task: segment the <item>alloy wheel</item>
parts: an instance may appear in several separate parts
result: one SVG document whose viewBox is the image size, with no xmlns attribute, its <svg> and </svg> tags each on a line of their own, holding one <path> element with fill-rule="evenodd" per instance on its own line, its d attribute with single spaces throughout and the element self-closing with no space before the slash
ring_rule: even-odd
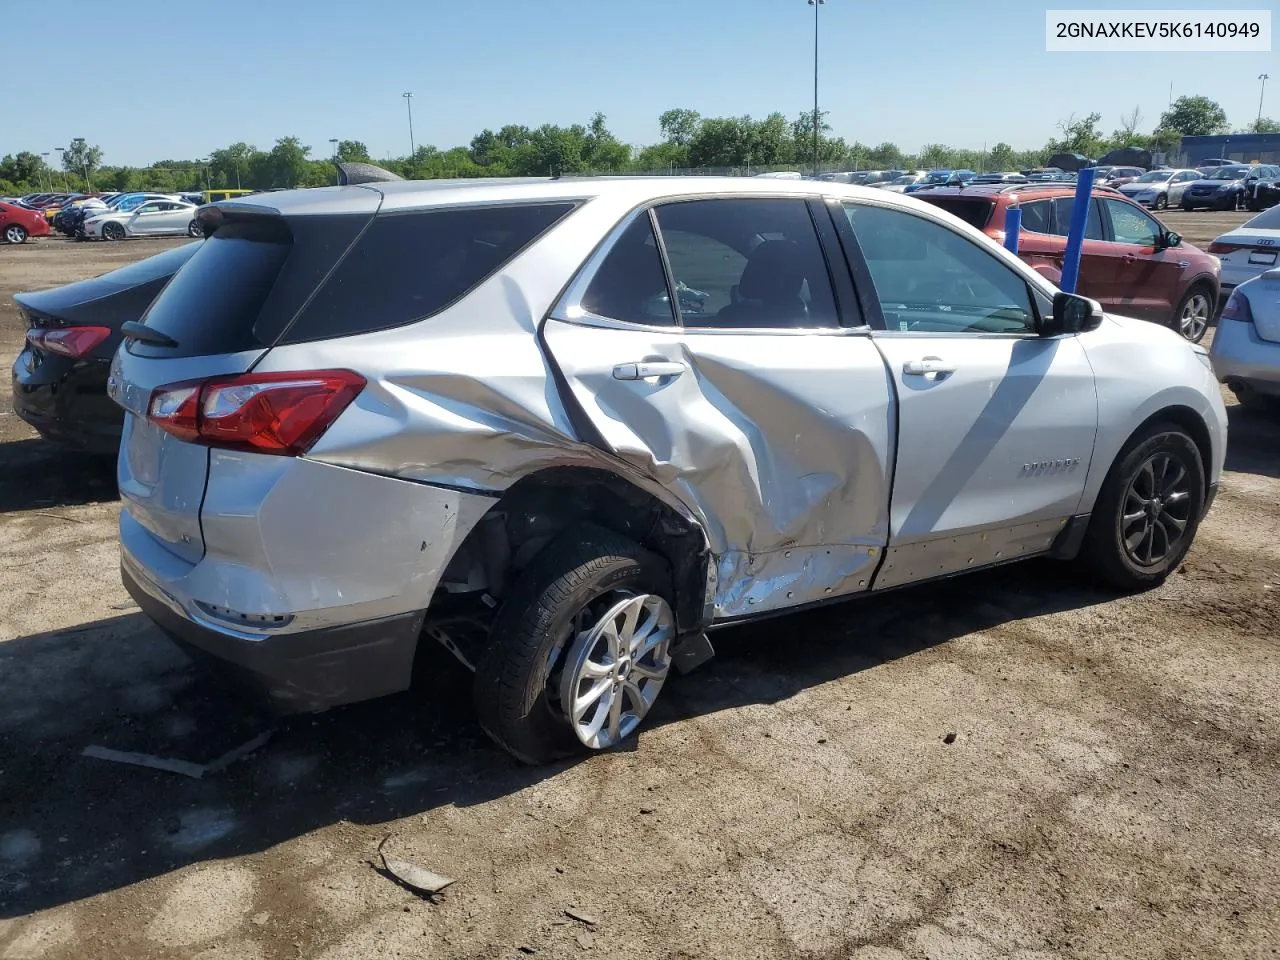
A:
<svg viewBox="0 0 1280 960">
<path fill-rule="evenodd" d="M 1131 561 L 1141 567 L 1155 567 L 1177 549 L 1189 526 L 1193 507 L 1189 472 L 1186 467 L 1168 452 L 1159 452 L 1148 458 L 1136 472 L 1126 491 L 1119 526 L 1124 549 Z"/>
<path fill-rule="evenodd" d="M 125 235 L 124 227 L 116 223 L 106 223 L 102 229 L 102 236 L 108 240 L 115 241 L 123 239 Z"/>
<path fill-rule="evenodd" d="M 1192 342 L 1197 342 L 1203 337 L 1209 323 L 1210 311 L 1209 298 L 1202 293 L 1195 293 L 1184 302 L 1178 319 L 1179 331 L 1184 338 Z"/>
<path fill-rule="evenodd" d="M 625 739 L 638 727 L 651 708 L 667 678 L 671 665 L 670 645 L 675 633 L 675 617 L 667 601 L 658 595 L 613 593 L 586 608 L 574 619 L 559 684 L 559 707 L 580 742 L 591 749 L 606 749 Z"/>
<path fill-rule="evenodd" d="M 20 244 L 25 241 L 27 234 L 24 228 L 17 224 L 13 224 L 5 229 L 5 238 L 8 243 L 15 244 Z"/>
</svg>

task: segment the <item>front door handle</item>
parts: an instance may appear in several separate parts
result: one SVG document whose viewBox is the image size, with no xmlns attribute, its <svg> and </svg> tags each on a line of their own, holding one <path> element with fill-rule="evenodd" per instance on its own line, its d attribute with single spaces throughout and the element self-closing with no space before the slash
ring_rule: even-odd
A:
<svg viewBox="0 0 1280 960">
<path fill-rule="evenodd" d="M 613 368 L 612 374 L 614 379 L 631 381 L 680 376 L 688 369 L 685 364 L 679 362 L 659 361 L 648 361 L 619 364 Z"/>
<path fill-rule="evenodd" d="M 1137 261 L 1138 257 L 1133 254 L 1124 254 L 1122 258 L 1125 263 L 1132 263 Z"/>
<path fill-rule="evenodd" d="M 953 374 L 957 369 L 955 364 L 946 362 L 936 357 L 926 357 L 919 360 L 906 361 L 903 365 L 903 375 L 922 376 L 934 378 L 940 375 Z"/>
</svg>

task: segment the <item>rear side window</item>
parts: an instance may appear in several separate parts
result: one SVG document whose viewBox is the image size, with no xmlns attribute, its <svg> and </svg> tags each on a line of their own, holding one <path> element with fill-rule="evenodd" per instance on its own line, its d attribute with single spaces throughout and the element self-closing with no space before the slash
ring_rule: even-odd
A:
<svg viewBox="0 0 1280 960">
<path fill-rule="evenodd" d="M 956 197 L 952 196 L 932 197 L 926 196 L 921 198 L 934 205 L 943 209 L 979 230 L 985 228 L 991 218 L 995 204 L 989 199 Z"/>
<path fill-rule="evenodd" d="M 650 218 L 647 213 L 636 217 L 614 244 L 593 277 L 580 303 L 584 310 L 596 315 L 626 322 L 651 325 L 672 325 L 676 322 L 667 287 L 664 269 Z"/>
<path fill-rule="evenodd" d="M 1050 233 L 1051 215 L 1052 211 L 1050 201 L 1045 200 L 1020 203 L 1022 217 L 1021 224 L 1021 230 L 1045 234 Z"/>
<path fill-rule="evenodd" d="M 462 298 L 573 209 L 574 203 L 564 203 L 458 208 L 377 216 L 299 318 L 284 331 L 284 344 L 342 337 L 401 326 L 432 315 Z"/>
<path fill-rule="evenodd" d="M 1062 236 L 1068 235 L 1075 198 L 1071 196 L 1054 198 L 1055 213 L 1053 233 Z M 1103 232 L 1098 198 L 1094 197 L 1090 201 L 1086 226 L 1085 239 L 1105 240 Z"/>
</svg>

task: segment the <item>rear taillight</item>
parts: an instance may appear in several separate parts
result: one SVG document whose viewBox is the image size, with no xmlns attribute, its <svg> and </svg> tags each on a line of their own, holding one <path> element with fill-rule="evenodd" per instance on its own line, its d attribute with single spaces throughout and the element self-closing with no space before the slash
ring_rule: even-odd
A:
<svg viewBox="0 0 1280 960">
<path fill-rule="evenodd" d="M 1207 252 L 1213 254 L 1221 254 L 1230 253 L 1242 249 L 1247 249 L 1252 245 L 1237 243 L 1226 243 L 1215 241 L 1207 247 Z"/>
<path fill-rule="evenodd" d="M 267 454 L 296 456 L 305 453 L 362 390 L 366 379 L 348 369 L 250 374 L 167 385 L 153 390 L 148 407 L 148 421 L 185 441 Z"/>
<path fill-rule="evenodd" d="M 1233 290 L 1220 315 L 1221 318 L 1252 324 L 1253 320 L 1249 300 L 1237 290 Z"/>
<path fill-rule="evenodd" d="M 81 358 L 90 353 L 112 335 L 110 328 L 90 326 L 58 328 L 33 328 L 27 332 L 26 339 L 32 346 L 53 354 L 57 354 L 75 359 Z"/>
</svg>

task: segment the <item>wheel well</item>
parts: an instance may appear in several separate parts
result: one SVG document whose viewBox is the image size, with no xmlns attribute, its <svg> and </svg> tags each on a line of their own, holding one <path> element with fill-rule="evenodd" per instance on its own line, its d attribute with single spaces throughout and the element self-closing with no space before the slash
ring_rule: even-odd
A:
<svg viewBox="0 0 1280 960">
<path fill-rule="evenodd" d="M 1208 483 L 1208 474 L 1212 458 L 1212 445 L 1209 431 L 1202 417 L 1188 406 L 1171 406 L 1158 411 L 1141 424 L 1126 443 L 1126 449 L 1134 436 L 1153 423 L 1159 421 L 1169 421 L 1184 429 L 1195 443 L 1205 470 L 1205 482 Z"/>
<path fill-rule="evenodd" d="M 499 601 L 510 585 L 548 543 L 567 530 L 583 524 L 596 524 L 636 541 L 666 560 L 671 569 L 678 628 L 683 634 L 703 627 L 710 550 L 701 527 L 652 495 L 607 470 L 560 467 L 537 472 L 515 483 L 473 528 L 453 556 L 441 580 L 440 589 L 456 599 L 489 597 Z"/>
</svg>

